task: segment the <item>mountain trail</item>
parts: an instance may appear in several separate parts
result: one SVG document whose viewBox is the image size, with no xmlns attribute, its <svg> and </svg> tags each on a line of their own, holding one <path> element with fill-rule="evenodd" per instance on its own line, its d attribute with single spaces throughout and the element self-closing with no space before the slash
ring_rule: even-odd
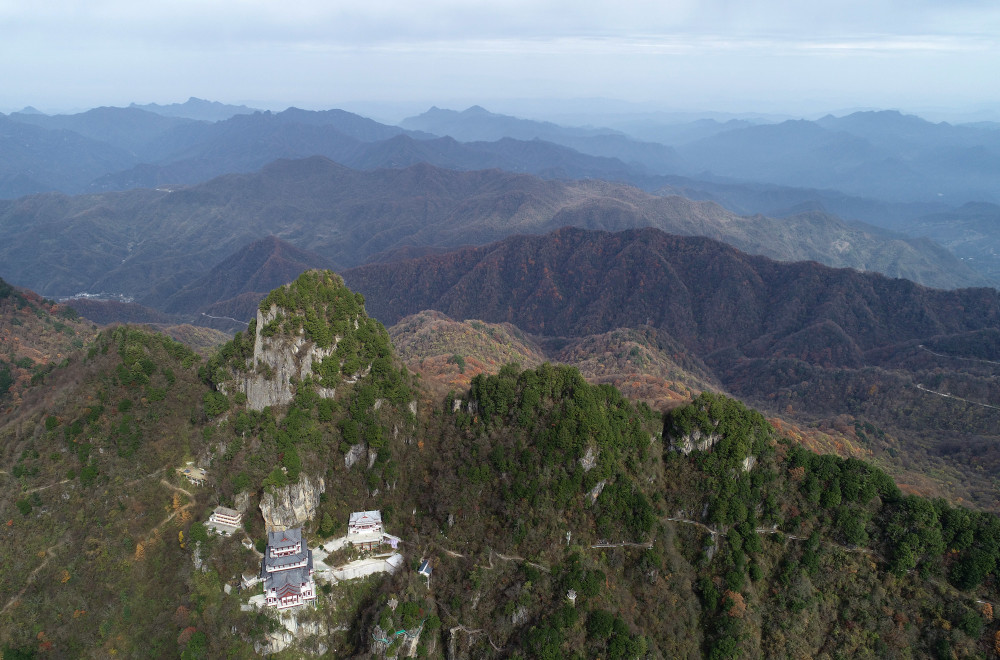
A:
<svg viewBox="0 0 1000 660">
<path fill-rule="evenodd" d="M 6 613 L 11 607 L 17 603 L 31 585 L 37 575 L 48 563 L 53 556 L 54 550 L 63 545 L 66 541 L 60 541 L 44 551 L 45 559 L 27 577 L 24 587 L 14 596 L 8 601 L 0 612 L 0 616 Z"/>
<path fill-rule="evenodd" d="M 189 501 L 184 505 L 171 513 L 162 521 L 149 531 L 148 536 L 154 536 L 158 533 L 159 529 L 168 523 L 178 514 L 195 505 L 195 498 L 193 494 L 182 488 L 169 483 L 166 479 L 161 479 L 160 483 L 172 490 L 183 493 L 189 497 Z"/>
<path fill-rule="evenodd" d="M 992 405 L 969 400 L 961 397 L 929 389 L 918 383 L 915 387 L 919 390 L 946 398 L 952 399 L 964 402 L 969 404 L 991 409 L 1000 410 L 1000 406 Z"/>
<path fill-rule="evenodd" d="M 940 357 L 959 360 L 985 363 L 989 364 L 1000 365 L 1000 362 L 978 358 L 970 358 L 939 353 L 932 351 L 922 344 L 917 347 L 933 355 Z"/>
</svg>

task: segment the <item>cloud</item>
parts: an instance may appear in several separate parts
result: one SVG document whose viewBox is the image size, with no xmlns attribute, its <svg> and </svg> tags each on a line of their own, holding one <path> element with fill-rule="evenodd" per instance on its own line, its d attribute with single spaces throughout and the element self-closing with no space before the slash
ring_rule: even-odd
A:
<svg viewBox="0 0 1000 660">
<path fill-rule="evenodd" d="M 425 93 L 427 98 L 450 89 L 469 95 L 491 90 L 495 96 L 544 94 L 570 96 L 609 94 L 642 99 L 672 89 L 700 99 L 759 90 L 761 96 L 794 99 L 805 86 L 842 98 L 878 94 L 881 101 L 858 97 L 854 103 L 873 105 L 890 99 L 877 77 L 893 78 L 892 89 L 908 99 L 946 89 L 964 99 L 986 97 L 991 80 L 979 78 L 1000 60 L 1000 2 L 972 0 L 944 3 L 927 0 L 839 0 L 808 3 L 797 0 L 637 0 L 617 3 L 604 0 L 426 0 L 420 3 L 391 0 L 296 0 L 289 2 L 250 0 L 129 0 L 53 0 L 38 3 L 0 0 L 0 79 L 5 80 L 0 99 L 5 105 L 43 102 L 37 98 L 87 98 L 83 103 L 182 99 L 192 94 L 228 100 L 282 97 L 294 102 L 326 92 L 329 99 Z"/>
</svg>

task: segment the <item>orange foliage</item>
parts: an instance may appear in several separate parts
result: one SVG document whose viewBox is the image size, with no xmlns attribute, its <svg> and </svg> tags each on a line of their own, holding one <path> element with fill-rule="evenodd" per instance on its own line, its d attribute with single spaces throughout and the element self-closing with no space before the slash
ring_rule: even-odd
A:
<svg viewBox="0 0 1000 660">
<path fill-rule="evenodd" d="M 60 581 L 65 584 L 67 582 L 71 579 L 71 575 L 70 575 L 69 571 L 64 569 L 62 573 L 61 579 Z"/>
<path fill-rule="evenodd" d="M 732 603 L 732 605 L 728 611 L 728 616 L 735 618 L 743 618 L 746 612 L 747 607 L 742 594 L 728 589 L 725 593 L 725 597 L 729 599 Z"/>
<path fill-rule="evenodd" d="M 178 646 L 186 646 L 191 637 L 198 629 L 194 627 L 190 626 L 182 630 L 177 639 Z"/>
<path fill-rule="evenodd" d="M 986 621 L 988 623 L 993 621 L 993 609 L 991 603 L 983 603 L 981 610 L 982 615 Z"/>
<path fill-rule="evenodd" d="M 174 622 L 179 626 L 184 625 L 188 620 L 190 613 L 190 609 L 183 605 L 181 605 L 175 610 L 174 617 Z"/>
</svg>

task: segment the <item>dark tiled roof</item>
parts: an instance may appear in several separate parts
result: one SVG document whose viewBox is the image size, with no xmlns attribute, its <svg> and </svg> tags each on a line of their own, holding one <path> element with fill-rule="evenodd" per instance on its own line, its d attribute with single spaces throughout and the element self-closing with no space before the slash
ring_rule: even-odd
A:
<svg viewBox="0 0 1000 660">
<path fill-rule="evenodd" d="M 311 564 L 311 549 L 306 551 L 281 557 L 271 557 L 269 553 L 265 553 L 264 566 L 269 567 L 273 570 L 282 570 L 283 567 L 290 566 L 297 564 L 308 558 Z"/>
<path fill-rule="evenodd" d="M 284 531 L 268 532 L 268 546 L 278 548 L 293 545 L 298 542 L 302 541 L 302 532 L 301 528 L 292 528 Z"/>
<path fill-rule="evenodd" d="M 299 594 L 301 591 L 301 585 L 309 581 L 309 572 L 305 569 L 295 569 L 271 574 L 265 579 L 264 585 L 266 592 L 275 589 L 279 598 L 291 594 Z"/>
</svg>

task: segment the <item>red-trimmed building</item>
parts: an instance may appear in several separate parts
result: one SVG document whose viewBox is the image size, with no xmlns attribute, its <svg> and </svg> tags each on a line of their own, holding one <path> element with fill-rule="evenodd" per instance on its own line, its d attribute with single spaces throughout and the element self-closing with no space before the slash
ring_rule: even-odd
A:
<svg viewBox="0 0 1000 660">
<path fill-rule="evenodd" d="M 317 597 L 313 577 L 313 564 L 312 551 L 304 544 L 301 527 L 287 530 L 268 533 L 268 543 L 262 564 L 261 576 L 264 580 L 265 604 L 282 609 L 298 606 Z"/>
</svg>

